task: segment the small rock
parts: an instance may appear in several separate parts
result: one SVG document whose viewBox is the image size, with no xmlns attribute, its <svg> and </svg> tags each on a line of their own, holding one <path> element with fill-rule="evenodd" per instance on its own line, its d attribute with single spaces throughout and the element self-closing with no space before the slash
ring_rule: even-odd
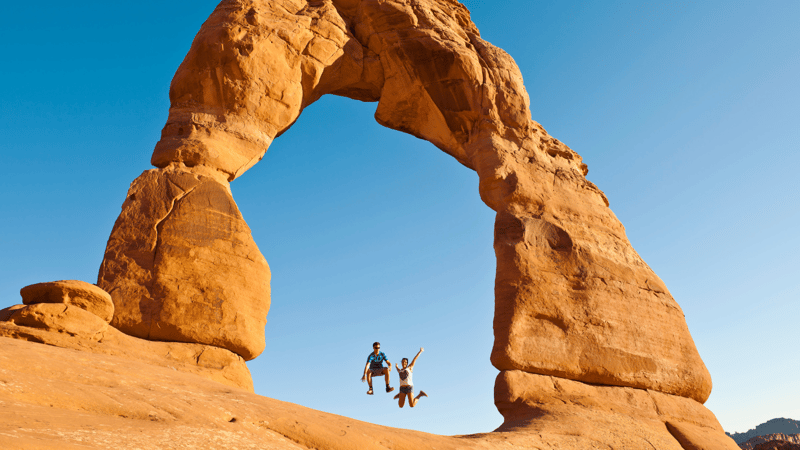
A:
<svg viewBox="0 0 800 450">
<path fill-rule="evenodd" d="M 75 306 L 94 314 L 109 324 L 114 314 L 114 305 L 110 295 L 102 289 L 92 284 L 77 280 L 63 280 L 36 284 L 24 287 L 20 291 L 24 305 L 30 305 L 44 303 L 61 303 Z"/>
</svg>

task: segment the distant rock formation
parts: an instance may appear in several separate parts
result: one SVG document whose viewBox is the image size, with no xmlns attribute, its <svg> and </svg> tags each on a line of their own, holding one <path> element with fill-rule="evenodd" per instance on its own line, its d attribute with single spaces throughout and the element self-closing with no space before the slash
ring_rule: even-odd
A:
<svg viewBox="0 0 800 450">
<path fill-rule="evenodd" d="M 759 436 L 763 436 L 775 434 L 792 435 L 800 434 L 800 421 L 786 418 L 775 418 L 761 424 L 745 432 L 739 433 L 726 433 L 738 444 L 744 443 L 752 438 Z"/>
<path fill-rule="evenodd" d="M 777 433 L 775 434 L 770 434 L 753 437 L 742 443 L 739 443 L 740 448 L 744 450 L 753 450 L 762 444 L 773 442 L 786 443 L 798 445 L 798 450 L 800 450 L 800 434 L 787 435 L 785 434 Z"/>
<path fill-rule="evenodd" d="M 800 450 L 800 444 L 795 443 L 777 439 L 775 440 L 771 440 L 758 444 L 753 447 L 753 450 Z"/>
</svg>

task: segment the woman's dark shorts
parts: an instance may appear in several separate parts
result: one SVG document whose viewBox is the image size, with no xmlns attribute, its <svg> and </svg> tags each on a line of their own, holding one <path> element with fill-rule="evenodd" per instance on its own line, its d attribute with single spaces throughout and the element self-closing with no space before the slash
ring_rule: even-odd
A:
<svg viewBox="0 0 800 450">
<path fill-rule="evenodd" d="M 400 386 L 400 393 L 405 394 L 409 394 L 409 393 L 413 395 L 413 386 L 409 385 L 410 386 Z"/>
</svg>

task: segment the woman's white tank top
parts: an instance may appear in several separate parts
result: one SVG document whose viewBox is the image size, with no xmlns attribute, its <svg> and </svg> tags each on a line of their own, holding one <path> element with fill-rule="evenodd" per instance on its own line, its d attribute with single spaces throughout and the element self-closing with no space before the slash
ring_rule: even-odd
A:
<svg viewBox="0 0 800 450">
<path fill-rule="evenodd" d="M 399 369 L 398 373 L 400 380 L 400 386 L 413 386 L 412 375 L 413 369 L 409 368 L 404 369 Z"/>
</svg>

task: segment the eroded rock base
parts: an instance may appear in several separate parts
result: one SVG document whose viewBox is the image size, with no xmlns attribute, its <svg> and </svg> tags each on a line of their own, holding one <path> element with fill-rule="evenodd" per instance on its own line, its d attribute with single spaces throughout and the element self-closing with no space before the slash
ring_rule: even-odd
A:
<svg viewBox="0 0 800 450">
<path fill-rule="evenodd" d="M 623 387 L 594 385 L 550 376 L 537 375 L 514 370 L 500 372 L 495 387 L 495 404 L 506 420 L 498 431 L 526 434 L 539 434 L 551 444 L 572 442 L 574 446 L 565 448 L 600 448 L 677 450 L 712 449 L 735 450 L 739 448 L 733 440 L 727 436 L 713 413 L 695 400 L 650 390 Z"/>
<path fill-rule="evenodd" d="M 225 349 L 199 344 L 149 341 L 129 336 L 110 326 L 100 318 L 82 309 L 71 305 L 42 303 L 28 306 L 20 305 L 5 309 L 8 321 L 0 322 L 0 336 L 13 339 L 81 351 L 84 356 L 76 357 L 83 358 L 92 353 L 119 357 L 133 364 L 142 363 L 197 375 L 223 384 L 253 392 L 252 378 L 243 358 Z M 39 368 L 45 372 L 58 373 L 58 364 L 44 364 Z M 82 393 L 67 389 L 61 395 L 77 399 Z M 2 339 L 2 346 L 12 348 L 20 347 L 11 339 Z M 28 354 L 19 355 L 21 361 L 28 362 Z M 13 383 L 22 381 L 3 379 Z"/>
</svg>

